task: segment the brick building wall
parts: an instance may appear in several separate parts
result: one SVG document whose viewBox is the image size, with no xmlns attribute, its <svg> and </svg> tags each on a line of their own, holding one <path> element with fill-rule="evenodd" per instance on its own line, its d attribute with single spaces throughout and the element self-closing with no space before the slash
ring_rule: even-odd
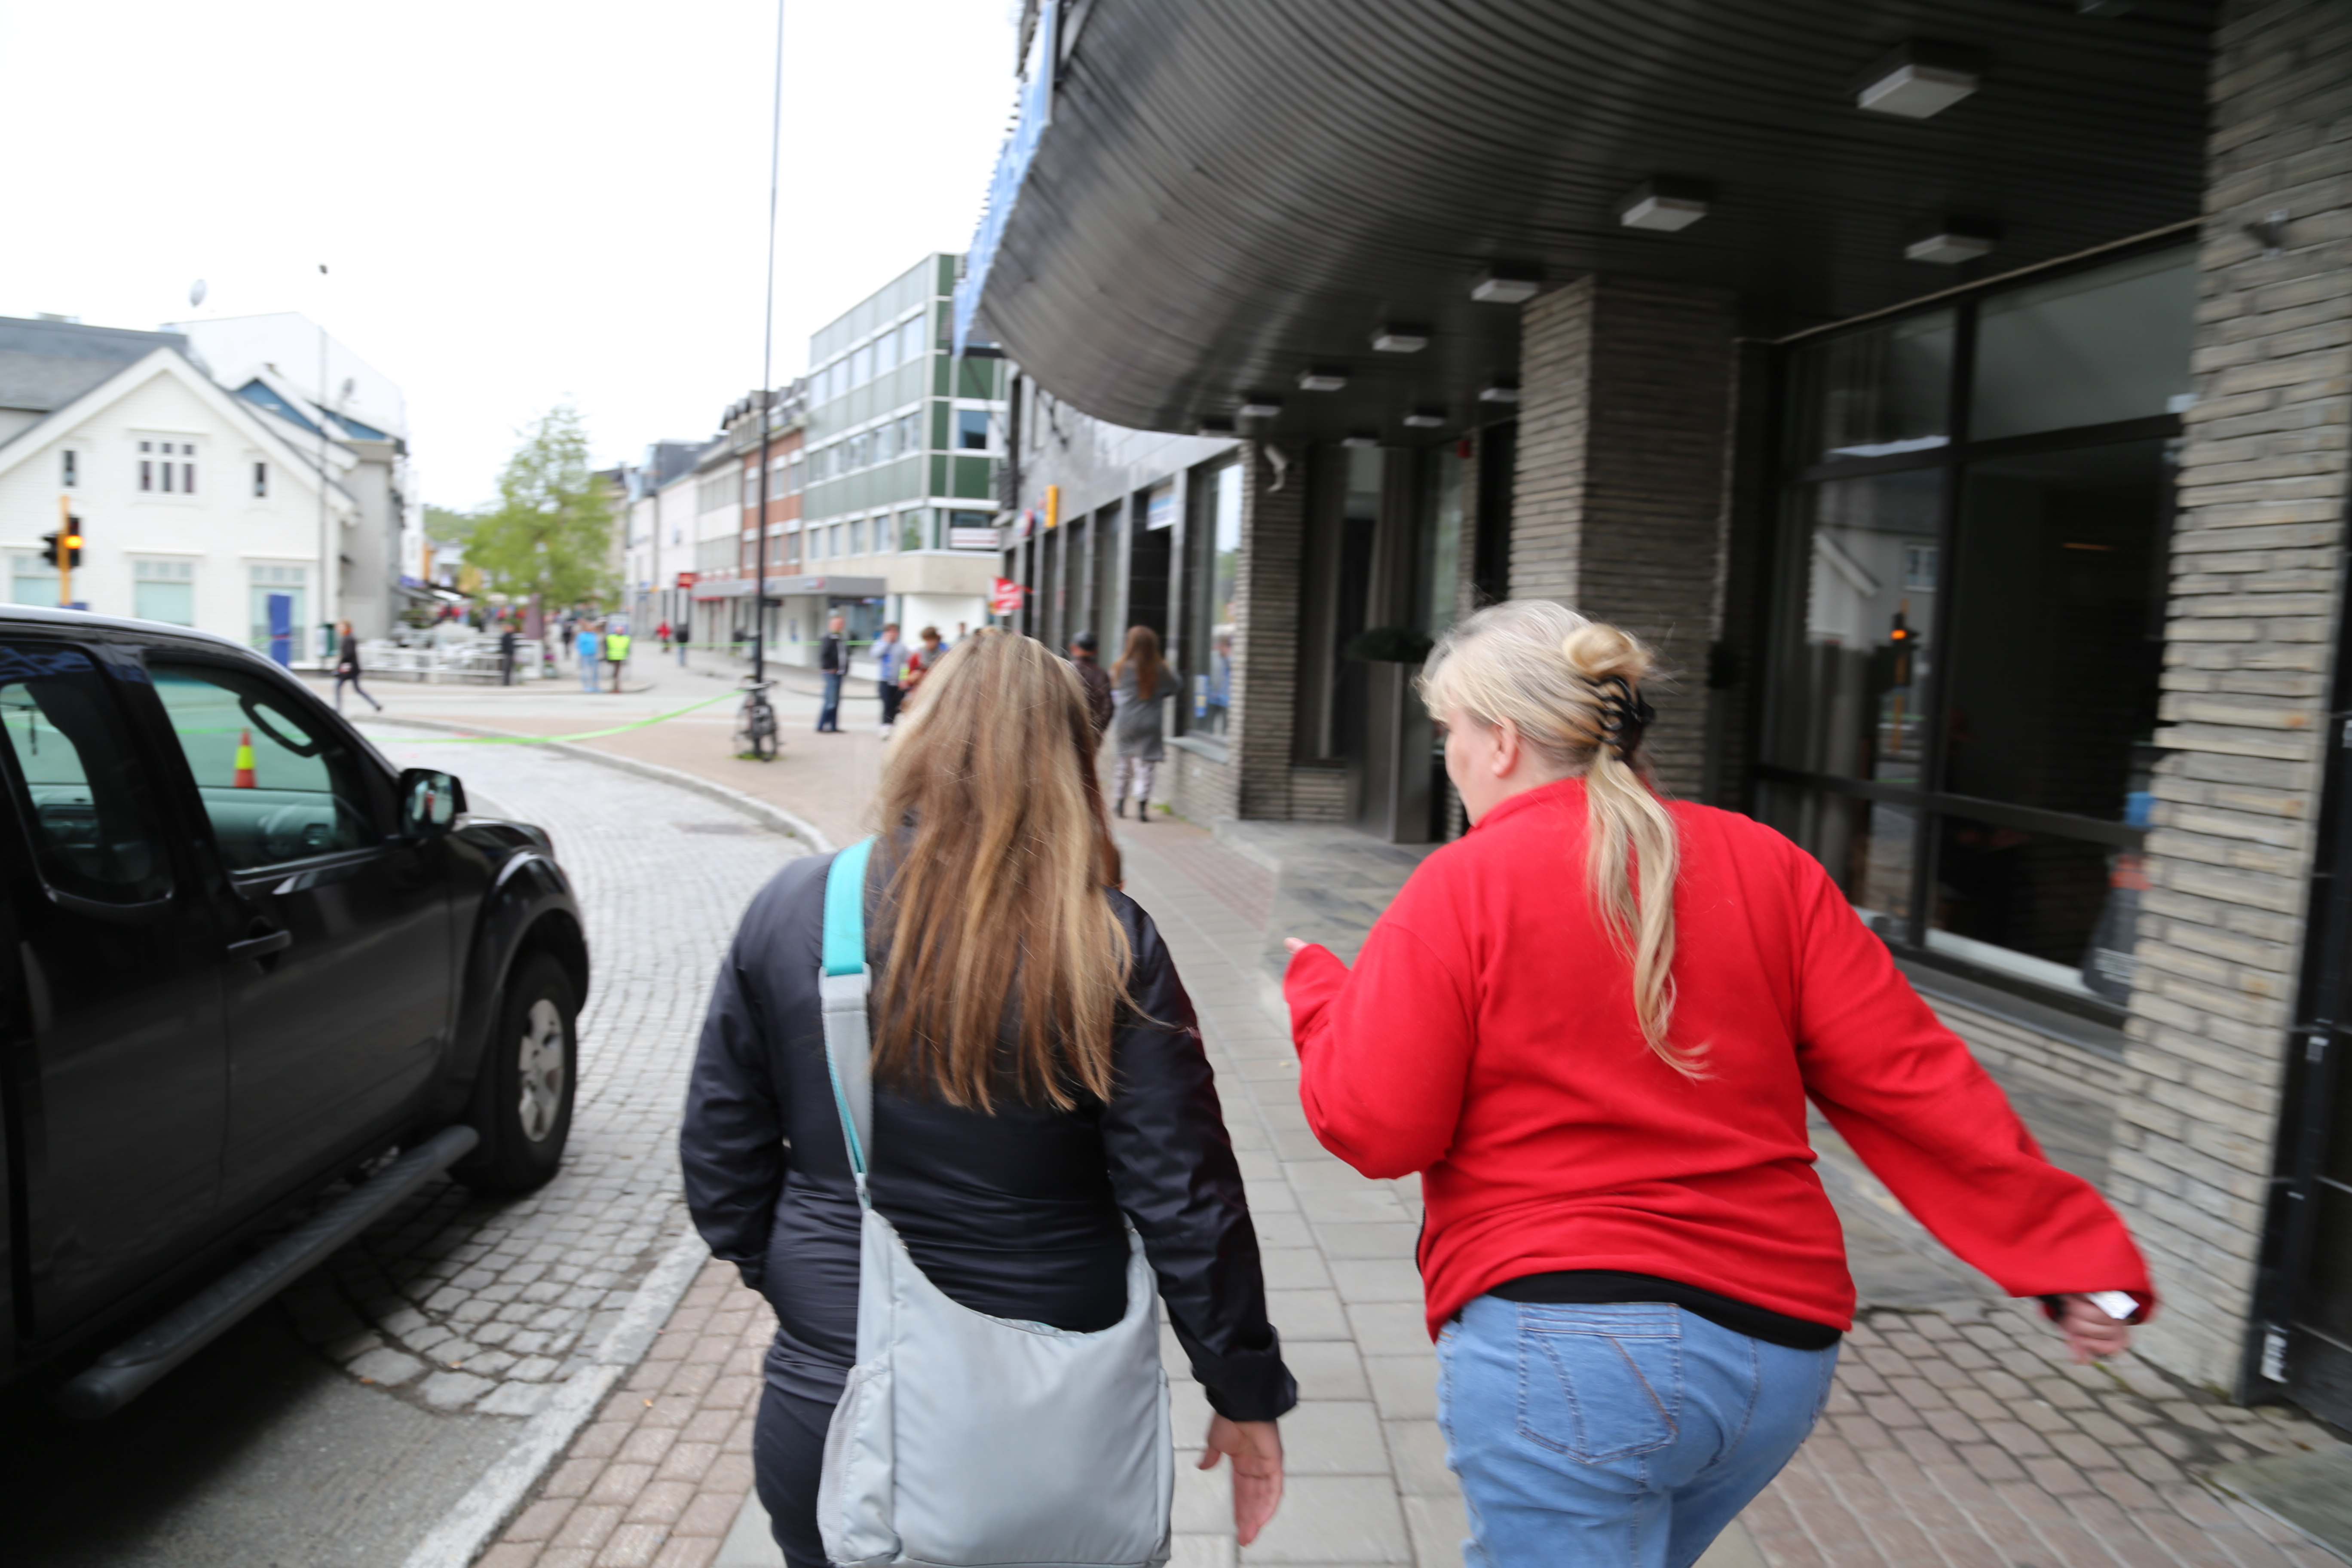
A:
<svg viewBox="0 0 2352 1568">
<path fill-rule="evenodd" d="M 1701 795 L 1706 747 L 1706 658 L 1721 619 L 1726 463 L 1734 369 L 1733 298 L 1725 291 L 1618 277 L 1589 277 L 1531 300 L 1523 314 L 1520 408 L 1510 574 L 1512 597 L 1548 597 L 1630 630 L 1654 646 L 1663 665 L 1653 700 L 1660 713 L 1647 743 L 1663 785 L 1679 795 Z"/>
<path fill-rule="evenodd" d="M 2198 401 L 2186 416 L 2173 555 L 2162 739 L 2174 750 L 2160 770 L 2110 1193 L 2132 1222 L 2170 1305 L 2143 1337 L 2144 1351 L 2168 1369 L 2210 1385 L 2239 1383 L 2300 958 L 2341 579 L 2352 345 L 2352 8 L 2328 0 L 2231 0 L 2217 37 L 2195 364 Z M 2281 254 L 2268 257 L 2244 226 L 2283 208 L 2290 216 Z"/>
</svg>

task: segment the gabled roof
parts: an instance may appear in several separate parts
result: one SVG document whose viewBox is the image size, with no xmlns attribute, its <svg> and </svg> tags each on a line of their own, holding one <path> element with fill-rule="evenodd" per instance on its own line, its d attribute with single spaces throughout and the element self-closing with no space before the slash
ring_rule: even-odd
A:
<svg viewBox="0 0 2352 1568">
<path fill-rule="evenodd" d="M 188 342 L 182 334 L 122 330 L 16 318 L 0 318 L 0 408 L 47 414 L 71 403 L 160 348 L 191 357 Z"/>
<path fill-rule="evenodd" d="M 47 445 L 42 437 L 74 428 L 114 403 L 159 377 L 171 377 L 250 438 L 284 468 L 319 475 L 318 458 L 289 439 L 278 420 L 219 385 L 199 369 L 176 346 L 156 346 L 129 364 L 115 364 L 113 374 L 56 408 L 0 447 L 0 474 L 5 474 Z M 347 505 L 355 504 L 349 491 L 329 475 L 326 486 Z M 165 338 L 170 334 L 133 334 Z"/>
</svg>

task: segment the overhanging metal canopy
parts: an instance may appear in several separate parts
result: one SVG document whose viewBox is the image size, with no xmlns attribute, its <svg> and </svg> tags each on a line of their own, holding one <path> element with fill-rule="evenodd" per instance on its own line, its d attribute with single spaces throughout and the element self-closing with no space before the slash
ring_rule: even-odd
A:
<svg viewBox="0 0 2352 1568">
<path fill-rule="evenodd" d="M 1280 399 L 1278 416 L 1238 421 L 1243 432 L 1327 440 L 1362 431 L 1388 440 L 1440 439 L 1504 410 L 1476 401 L 1482 385 L 1517 374 L 1518 308 L 1470 299 L 1490 263 L 1535 268 L 1549 284 L 1601 270 L 1735 289 L 1747 330 L 1774 336 L 2195 217 L 2202 197 L 2205 80 L 2214 6 L 2204 0 L 2145 0 L 2116 16 L 2081 15 L 2073 0 L 1961 0 L 1936 6 L 1832 0 L 1092 0 L 1064 49 L 1056 96 L 982 289 L 982 322 L 1044 387 L 1095 416 L 1137 427 L 1185 431 L 1234 416 L 1249 397 Z M 1859 79 L 1889 50 L 1925 35 L 1982 60 L 1980 89 L 1930 119 L 1899 119 L 1857 108 Z M 1707 216 L 1677 234 L 1622 227 L 1617 209 L 1636 185 L 1659 176 L 1711 186 Z M 1990 256 L 1956 268 L 1904 259 L 1906 241 L 1939 216 L 1992 222 L 2000 237 Z M 1428 327 L 1430 345 L 1415 353 L 1374 353 L 1370 337 L 1388 322 Z M 1318 365 L 1348 374 L 1343 392 L 1302 392 L 1297 375 Z M 1405 426 L 1413 411 L 1444 411 L 1442 426 Z"/>
</svg>

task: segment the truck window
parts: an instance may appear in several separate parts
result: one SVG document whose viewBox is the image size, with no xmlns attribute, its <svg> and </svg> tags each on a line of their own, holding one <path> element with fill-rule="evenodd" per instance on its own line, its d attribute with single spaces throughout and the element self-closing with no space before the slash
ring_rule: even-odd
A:
<svg viewBox="0 0 2352 1568">
<path fill-rule="evenodd" d="M 94 660 L 76 648 L 0 644 L 0 735 L 40 873 L 49 887 L 62 893 L 113 903 L 146 903 L 167 895 L 171 883 L 152 797 L 131 746 L 127 723 Z"/>
<path fill-rule="evenodd" d="M 192 773 L 224 860 L 233 871 L 252 870 L 357 849 L 374 841 L 368 800 L 350 751 L 331 728 L 315 723 L 266 679 L 226 668 L 150 661 L 150 674 Z"/>
</svg>

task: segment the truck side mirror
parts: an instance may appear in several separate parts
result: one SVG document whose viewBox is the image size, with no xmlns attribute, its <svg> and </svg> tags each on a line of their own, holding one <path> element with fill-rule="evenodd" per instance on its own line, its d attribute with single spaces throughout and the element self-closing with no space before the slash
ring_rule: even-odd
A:
<svg viewBox="0 0 2352 1568">
<path fill-rule="evenodd" d="M 413 768 L 402 772 L 398 784 L 404 837 L 426 837 L 450 832 L 457 818 L 467 811 L 462 783 L 453 775 L 434 770 Z"/>
</svg>

